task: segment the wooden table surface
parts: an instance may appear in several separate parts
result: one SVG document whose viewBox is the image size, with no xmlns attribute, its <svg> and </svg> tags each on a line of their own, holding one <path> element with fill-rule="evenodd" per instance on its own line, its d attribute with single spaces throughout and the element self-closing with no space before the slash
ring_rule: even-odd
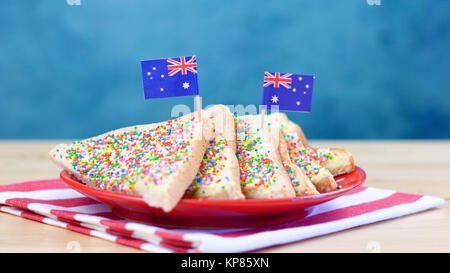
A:
<svg viewBox="0 0 450 273">
<path fill-rule="evenodd" d="M 357 164 L 367 172 L 366 186 L 370 186 L 426 195 L 432 195 L 444 198 L 447 202 L 441 207 L 420 213 L 364 226 L 291 244 L 264 249 L 260 252 L 450 252 L 450 207 L 448 201 L 450 197 L 450 141 L 333 141 L 313 141 L 312 145 L 326 147 L 330 146 L 346 148 L 353 152 Z M 0 252 L 70 252 L 74 251 L 89 252 L 139 252 L 139 250 L 52 226 L 25 219 L 4 213 L 0 213 Z M 56 144 L 65 141 L 0 141 L 0 185 L 9 184 L 38 179 L 57 178 L 60 170 L 47 157 L 47 151 Z"/>
</svg>

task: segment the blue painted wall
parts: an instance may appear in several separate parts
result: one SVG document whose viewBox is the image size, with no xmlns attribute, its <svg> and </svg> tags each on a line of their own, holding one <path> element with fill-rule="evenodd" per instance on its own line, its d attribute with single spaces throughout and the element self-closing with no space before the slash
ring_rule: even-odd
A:
<svg viewBox="0 0 450 273">
<path fill-rule="evenodd" d="M 228 104 L 260 104 L 263 70 L 316 74 L 312 114 L 289 113 L 289 117 L 301 124 L 310 138 L 366 138 L 370 139 L 401 138 L 450 138 L 450 0 L 381 0 L 381 6 L 371 6 L 364 0 L 245 1 L 241 0 L 143 1 L 81 0 L 81 6 L 69 6 L 65 0 L 50 0 L 28 1 L 7 0 L 2 2 L 0 11 L 0 138 L 84 138 L 127 125 L 153 122 L 168 119 L 172 105 L 183 103 L 193 106 L 193 97 L 153 100 L 144 101 L 139 60 L 197 54 L 199 67 L 199 83 L 204 105 L 219 103 Z"/>
</svg>

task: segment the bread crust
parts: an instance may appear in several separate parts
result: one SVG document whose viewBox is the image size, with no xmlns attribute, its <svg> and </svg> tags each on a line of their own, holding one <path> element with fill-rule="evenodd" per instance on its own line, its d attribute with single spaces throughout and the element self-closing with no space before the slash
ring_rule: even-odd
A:
<svg viewBox="0 0 450 273">
<path fill-rule="evenodd" d="M 322 163 L 322 166 L 329 170 L 332 174 L 334 176 L 336 176 L 352 172 L 355 170 L 354 158 L 351 152 L 345 149 L 339 148 L 329 148 L 330 151 L 333 156 L 333 157 Z"/>
<path fill-rule="evenodd" d="M 201 122 L 195 117 L 196 113 L 192 113 L 171 121 L 127 127 L 116 130 L 91 138 L 68 145 L 64 144 L 57 145 L 49 153 L 50 158 L 57 164 L 71 173 L 84 183 L 92 187 L 100 187 L 91 178 L 86 170 L 81 171 L 76 169 L 73 158 L 68 155 L 69 149 L 76 147 L 77 151 L 75 156 L 82 156 L 82 145 L 90 143 L 99 143 L 103 144 L 103 139 L 107 137 L 111 141 L 117 136 L 135 131 L 137 136 L 138 133 L 147 133 L 151 138 L 150 130 L 164 130 L 164 125 L 177 122 L 188 124 L 186 128 L 186 134 L 182 135 L 173 135 L 173 139 L 179 142 L 183 141 L 184 149 L 183 160 L 176 161 L 176 166 L 172 166 L 173 172 L 164 176 L 154 183 L 155 179 L 146 172 L 151 170 L 146 170 L 136 178 L 132 183 L 129 179 L 130 184 L 119 181 L 113 181 L 111 177 L 106 175 L 103 180 L 107 186 L 101 189 L 113 191 L 118 189 L 113 187 L 118 185 L 120 192 L 143 196 L 145 202 L 151 206 L 161 208 L 167 212 L 171 211 L 176 205 L 183 195 L 188 186 L 191 184 L 198 170 L 205 151 L 209 142 L 213 137 L 212 127 L 209 121 L 203 118 Z M 134 160 L 139 163 L 139 159 L 146 156 L 143 154 L 130 154 L 130 160 Z M 112 154 L 106 156 L 107 160 L 114 160 L 118 155 L 112 150 Z M 104 148 L 106 145 L 99 145 L 97 153 L 105 155 Z M 140 142 L 134 143 L 132 139 L 129 145 L 136 145 L 136 149 L 143 149 Z M 111 172 L 119 172 L 121 168 L 111 167 Z M 155 145 L 159 145 L 158 140 L 155 140 L 152 145 L 158 149 Z"/>
<path fill-rule="evenodd" d="M 353 172 L 355 168 L 354 162 L 354 158 L 351 152 L 345 149 L 339 148 L 331 148 L 327 150 L 326 148 L 316 148 L 310 145 L 308 145 L 308 141 L 300 126 L 292 121 L 283 113 L 276 113 L 274 114 L 270 114 L 278 118 L 284 122 L 286 122 L 290 129 L 297 133 L 303 144 L 320 151 L 324 154 L 328 153 L 332 156 L 326 160 L 321 161 L 321 166 L 325 167 L 333 176 L 335 176 Z M 326 174 L 322 174 L 321 176 L 326 176 Z"/>
<path fill-rule="evenodd" d="M 287 149 L 287 143 L 283 136 L 283 135 L 280 129 L 279 134 L 279 150 L 282 162 L 291 180 L 291 182 L 297 196 L 314 195 L 320 194 L 317 190 L 303 170 L 303 169 L 298 166 L 292 162 Z"/>
<path fill-rule="evenodd" d="M 213 127 L 214 133 L 214 139 L 209 142 L 208 147 L 203 158 L 199 171 L 194 181 L 186 191 L 185 198 L 200 199 L 244 199 L 245 197 L 241 191 L 239 165 L 236 156 L 236 136 L 234 118 L 227 106 L 223 105 L 216 105 L 206 109 L 207 117 Z"/>
<path fill-rule="evenodd" d="M 283 137 L 286 142 L 287 152 L 286 158 L 289 156 L 291 162 L 301 168 L 308 177 L 318 192 L 322 193 L 332 191 L 336 189 L 337 185 L 332 174 L 320 165 L 320 161 L 316 160 L 314 156 L 310 155 L 310 153 L 316 153 L 304 145 L 304 140 L 301 138 L 305 138 L 299 126 L 292 126 L 293 123 L 289 121 L 286 115 L 282 113 L 276 113 L 269 115 L 269 119 L 279 123 L 280 129 Z M 303 181 L 302 185 L 304 188 L 307 184 Z M 301 135 L 297 134 L 301 131 Z"/>
<path fill-rule="evenodd" d="M 235 118 L 236 126 L 237 156 L 240 168 L 241 186 L 242 191 L 247 198 L 274 198 L 295 197 L 296 195 L 289 176 L 282 163 L 278 148 L 278 135 L 279 129 L 276 124 L 271 124 L 269 120 L 265 122 L 264 128 L 261 128 L 261 115 L 247 115 Z"/>
</svg>

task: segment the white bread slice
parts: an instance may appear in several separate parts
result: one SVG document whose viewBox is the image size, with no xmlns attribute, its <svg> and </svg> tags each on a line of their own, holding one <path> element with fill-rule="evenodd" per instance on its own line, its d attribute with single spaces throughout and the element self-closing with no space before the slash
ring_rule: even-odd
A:
<svg viewBox="0 0 450 273">
<path fill-rule="evenodd" d="M 216 105 L 206 109 L 207 117 L 214 129 L 214 139 L 210 141 L 205 153 L 198 173 L 194 181 L 187 190 L 184 198 L 203 199 L 244 199 L 245 197 L 242 193 L 240 183 L 240 176 L 239 165 L 236 156 L 236 135 L 234 117 L 226 105 Z"/>
<path fill-rule="evenodd" d="M 351 152 L 345 149 L 337 148 L 318 148 L 317 151 L 318 154 L 328 154 L 327 160 L 323 161 L 321 165 L 330 171 L 333 176 L 336 176 L 352 172 L 355 170 L 354 160 L 353 156 Z"/>
<path fill-rule="evenodd" d="M 295 123 L 288 119 L 287 115 L 283 113 L 273 113 L 272 115 L 278 116 L 278 118 L 282 118 L 284 120 L 282 121 L 286 123 L 286 126 L 288 126 L 297 134 L 301 141 L 302 141 L 303 145 L 307 146 L 308 144 L 307 138 L 306 137 L 303 131 L 299 125 Z"/>
<path fill-rule="evenodd" d="M 335 176 L 348 173 L 353 172 L 355 168 L 354 162 L 354 158 L 351 152 L 345 149 L 337 148 L 312 148 L 316 149 L 318 156 L 317 156 L 320 160 L 322 166 L 329 170 L 332 175 Z M 307 140 L 300 126 L 293 122 L 289 120 L 288 124 L 290 128 L 296 132 L 300 137 L 304 145 L 307 145 Z"/>
<path fill-rule="evenodd" d="M 261 115 L 248 115 L 235 117 L 236 128 L 237 156 L 240 168 L 241 186 L 242 191 L 247 198 L 274 198 L 295 197 L 296 195 L 287 172 L 282 164 L 280 155 L 278 149 L 278 137 L 279 127 L 275 124 L 271 124 L 270 121 L 266 121 L 263 129 L 261 129 Z"/>
<path fill-rule="evenodd" d="M 287 117 L 284 113 L 274 113 L 269 116 L 271 120 L 276 120 L 279 124 L 282 135 L 285 140 L 290 160 L 295 164 L 303 169 L 305 173 L 310 179 L 315 188 L 321 193 L 332 191 L 337 189 L 337 185 L 332 174 L 325 168 L 321 166 L 319 159 L 318 161 L 316 150 L 303 144 L 304 135 L 299 135 L 298 129 L 301 127 L 296 128 L 292 126 Z"/>
<path fill-rule="evenodd" d="M 174 208 L 197 174 L 204 152 L 213 136 L 210 122 L 204 118 L 200 123 L 196 113 L 192 113 L 176 119 L 158 123 L 128 127 L 112 131 L 96 137 L 74 142 L 70 145 L 62 144 L 58 145 L 49 152 L 50 158 L 59 165 L 74 175 L 87 185 L 104 190 L 132 194 L 141 195 L 150 206 L 159 207 L 168 212 Z"/>
<path fill-rule="evenodd" d="M 297 196 L 315 195 L 319 194 L 319 193 L 308 177 L 304 172 L 303 169 L 298 166 L 291 161 L 287 147 L 287 143 L 280 129 L 279 134 L 279 150 L 282 162 L 291 180 L 294 189 Z"/>
</svg>

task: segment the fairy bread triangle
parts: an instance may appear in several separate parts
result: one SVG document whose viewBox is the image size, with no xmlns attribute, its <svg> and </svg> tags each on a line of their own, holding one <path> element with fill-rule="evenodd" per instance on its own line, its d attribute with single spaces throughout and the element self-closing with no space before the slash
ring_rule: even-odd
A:
<svg viewBox="0 0 450 273">
<path fill-rule="evenodd" d="M 354 158 L 351 152 L 345 149 L 339 148 L 314 148 L 316 151 L 317 157 L 320 161 L 321 165 L 327 169 L 334 176 L 349 173 L 355 170 Z M 305 146 L 310 146 L 312 148 L 310 145 L 308 145 L 307 140 L 300 126 L 297 124 L 289 120 L 286 124 L 292 130 L 297 133 L 300 138 Z M 287 119 L 286 115 L 284 119 Z"/>
<path fill-rule="evenodd" d="M 309 178 L 312 183 L 320 193 L 332 191 L 337 189 L 337 185 L 332 174 L 325 168 L 321 166 L 321 162 L 315 149 L 311 147 L 304 145 L 302 139 L 306 139 L 302 133 L 300 134 L 298 130 L 300 127 L 292 125 L 284 113 L 274 113 L 270 115 L 270 119 L 275 120 L 279 123 L 282 136 L 285 141 L 290 160 L 295 164 L 300 167 Z"/>
<path fill-rule="evenodd" d="M 186 191 L 185 198 L 202 199 L 244 199 L 245 197 L 242 193 L 240 185 L 240 178 L 239 165 L 236 156 L 236 136 L 234 118 L 227 106 L 223 105 L 215 105 L 205 110 L 207 117 L 214 129 L 214 139 L 211 140 L 208 147 L 205 152 L 199 171 L 194 181 Z"/>
<path fill-rule="evenodd" d="M 247 198 L 274 198 L 295 197 L 296 195 L 292 185 L 291 180 L 282 163 L 278 148 L 278 130 L 277 125 L 266 121 L 262 129 L 261 126 L 261 115 L 247 115 L 235 117 L 236 128 L 237 156 L 240 168 L 241 186 L 242 191 Z"/>
<path fill-rule="evenodd" d="M 50 158 L 59 165 L 74 175 L 84 183 L 92 187 L 104 190 L 143 196 L 145 202 L 154 207 L 159 207 L 168 212 L 174 208 L 196 176 L 205 151 L 213 136 L 210 122 L 205 119 L 199 120 L 196 112 L 176 119 L 158 123 L 128 127 L 108 132 L 99 136 L 73 142 L 69 145 L 63 144 L 58 145 L 49 152 Z"/>
</svg>

